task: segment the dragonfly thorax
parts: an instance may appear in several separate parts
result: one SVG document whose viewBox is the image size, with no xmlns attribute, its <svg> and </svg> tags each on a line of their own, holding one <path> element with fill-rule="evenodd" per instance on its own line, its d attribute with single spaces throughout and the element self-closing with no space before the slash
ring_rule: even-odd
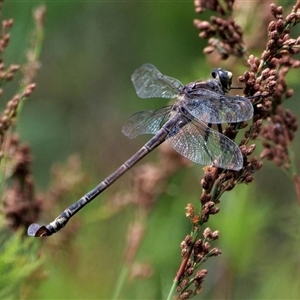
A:
<svg viewBox="0 0 300 300">
<path fill-rule="evenodd" d="M 184 94 L 185 99 L 186 98 L 197 96 L 202 96 L 205 92 L 205 94 L 208 93 L 204 91 L 211 91 L 221 95 L 225 93 L 224 89 L 218 80 L 214 79 L 210 79 L 206 81 L 200 81 L 192 82 L 186 85 L 181 92 L 181 94 Z"/>
<path fill-rule="evenodd" d="M 179 94 L 185 94 L 185 96 L 196 95 L 200 96 L 203 94 L 203 90 L 207 90 L 212 91 L 221 95 L 224 94 L 228 93 L 231 88 L 232 78 L 233 77 L 232 73 L 226 70 L 224 70 L 220 68 L 216 68 L 212 70 L 211 75 L 213 78 L 206 81 L 200 81 L 192 82 L 183 87 L 179 90 Z"/>
</svg>

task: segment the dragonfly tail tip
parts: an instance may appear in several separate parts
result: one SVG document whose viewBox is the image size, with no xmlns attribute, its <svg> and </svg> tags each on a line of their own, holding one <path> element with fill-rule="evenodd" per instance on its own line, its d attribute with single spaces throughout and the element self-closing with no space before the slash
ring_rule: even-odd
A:
<svg viewBox="0 0 300 300">
<path fill-rule="evenodd" d="M 27 232 L 28 236 L 35 237 L 49 236 L 48 232 L 47 228 L 36 223 L 32 223 L 28 228 Z"/>
</svg>

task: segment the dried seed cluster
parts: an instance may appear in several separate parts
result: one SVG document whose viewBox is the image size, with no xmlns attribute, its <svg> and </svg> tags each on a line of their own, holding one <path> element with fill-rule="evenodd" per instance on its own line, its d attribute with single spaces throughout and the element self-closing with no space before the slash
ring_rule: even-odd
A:
<svg viewBox="0 0 300 300">
<path fill-rule="evenodd" d="M 39 214 L 41 209 L 40 203 L 40 199 L 35 199 L 34 186 L 34 181 L 31 170 L 32 159 L 29 146 L 25 144 L 21 144 L 17 136 L 13 135 L 6 139 L 4 148 L 6 163 L 5 168 L 6 168 L 5 172 L 7 179 L 9 179 L 10 184 L 5 186 L 2 195 L 2 212 L 4 215 L 7 225 L 14 230 L 18 229 L 21 226 L 28 227 L 31 223 L 35 221 Z"/>
<path fill-rule="evenodd" d="M 288 169 L 290 166 L 290 159 L 288 151 L 291 142 L 295 136 L 295 132 L 298 128 L 297 120 L 295 116 L 288 110 L 283 109 L 282 106 L 278 106 L 277 109 L 276 114 L 271 116 L 268 123 L 262 128 L 261 134 L 264 139 L 263 143 L 264 149 L 260 155 L 261 158 L 263 158 L 274 161 L 274 163 L 278 166 L 284 167 Z"/>
<path fill-rule="evenodd" d="M 12 27 L 14 22 L 12 18 L 7 20 L 3 20 L 1 24 L 0 43 L 0 98 L 3 94 L 3 90 L 5 83 L 13 80 L 16 74 L 19 70 L 21 66 L 14 64 L 10 64 L 7 68 L 6 66 L 3 57 L 5 50 L 6 50 L 10 40 L 10 35 L 9 31 Z M 8 101 L 6 107 L 2 113 L 0 113 L 0 146 L 3 145 L 4 140 L 7 130 L 12 126 L 17 115 L 17 111 L 21 100 L 30 96 L 35 88 L 35 84 L 31 83 L 27 83 L 29 84 L 24 88 L 22 92 L 17 94 Z M 2 0 L 0 3 L 0 8 L 2 5 Z"/>
<path fill-rule="evenodd" d="M 286 80 L 286 76 L 291 69 L 299 68 L 300 61 L 292 57 L 299 52 L 300 42 L 300 36 L 296 39 L 291 38 L 290 33 L 291 28 L 300 22 L 300 13 L 295 6 L 293 12 L 283 19 L 283 8 L 271 3 L 271 12 L 276 20 L 271 22 L 268 27 L 268 41 L 265 49 L 262 54 L 260 59 L 251 55 L 248 60 L 250 70 L 245 72 L 243 76 L 238 79 L 245 84 L 244 93 L 249 96 L 254 96 L 253 101 L 255 112 L 251 128 L 246 132 L 244 141 L 251 139 L 255 139 L 259 136 L 263 136 L 263 143 L 264 149 L 259 157 L 274 161 L 276 165 L 289 168 L 290 162 L 288 153 L 291 142 L 294 138 L 295 132 L 298 128 L 296 119 L 291 112 L 285 109 L 281 106 L 282 102 L 293 95 L 293 90 L 288 88 Z"/>
<path fill-rule="evenodd" d="M 233 5 L 234 1 L 230 0 L 222 1 L 222 6 L 220 1 L 215 1 L 195 0 L 194 4 L 196 13 L 201 13 L 208 9 L 217 12 L 221 17 L 211 16 L 210 22 L 197 19 L 194 20 L 194 26 L 200 31 L 199 38 L 208 39 L 208 45 L 203 51 L 206 55 L 216 51 L 219 53 L 222 59 L 227 59 L 230 55 L 234 55 L 238 57 L 244 57 L 247 50 L 243 41 L 243 32 L 241 28 L 234 20 L 231 16 L 232 14 Z"/>
<path fill-rule="evenodd" d="M 211 256 L 217 256 L 221 254 L 220 250 L 216 248 L 211 248 L 210 241 L 216 240 L 219 236 L 219 232 L 217 231 L 212 232 L 210 228 L 206 228 L 203 233 L 203 239 L 198 239 L 194 242 L 191 235 L 187 235 L 184 240 L 181 244 L 181 254 L 186 263 L 183 268 L 179 285 L 177 287 L 178 299 L 187 299 L 202 292 L 203 289 L 202 284 L 206 275 L 208 273 L 206 269 L 202 269 L 197 271 L 197 268 Z M 189 209 L 193 211 L 194 209 L 189 204 Z"/>
<path fill-rule="evenodd" d="M 196 13 L 201 13 L 207 10 L 215 11 L 216 12 L 222 16 L 226 16 L 229 12 L 232 12 L 234 1 L 235 0 L 226 0 L 221 2 L 217 0 L 209 0 L 211 1 L 203 0 L 194 0 L 194 4 Z"/>
</svg>

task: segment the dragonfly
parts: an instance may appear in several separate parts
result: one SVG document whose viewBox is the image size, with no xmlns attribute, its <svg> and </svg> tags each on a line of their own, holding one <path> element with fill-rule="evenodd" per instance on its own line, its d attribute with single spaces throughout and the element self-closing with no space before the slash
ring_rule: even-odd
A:
<svg viewBox="0 0 300 300">
<path fill-rule="evenodd" d="M 211 165 L 219 168 L 239 171 L 243 166 L 243 156 L 236 143 L 221 133 L 211 128 L 214 123 L 220 128 L 222 123 L 238 123 L 251 119 L 253 115 L 253 106 L 248 98 L 241 96 L 231 96 L 227 94 L 231 88 L 232 78 L 232 73 L 220 68 L 213 69 L 211 73 L 212 78 L 206 81 L 197 81 L 184 85 L 179 80 L 162 74 L 157 68 L 150 64 L 144 64 L 135 71 L 131 78 L 137 94 L 141 98 L 158 98 L 177 99 L 174 104 L 156 110 L 136 112 L 125 124 L 122 131 L 130 140 L 142 134 L 155 134 L 152 138 L 138 151 L 115 171 L 75 203 L 66 209 L 52 222 L 45 226 L 34 223 L 30 225 L 27 232 L 29 236 L 39 237 L 52 235 L 62 229 L 75 214 L 111 185 L 138 162 L 166 140 L 177 152 L 191 161 L 204 165 Z"/>
</svg>

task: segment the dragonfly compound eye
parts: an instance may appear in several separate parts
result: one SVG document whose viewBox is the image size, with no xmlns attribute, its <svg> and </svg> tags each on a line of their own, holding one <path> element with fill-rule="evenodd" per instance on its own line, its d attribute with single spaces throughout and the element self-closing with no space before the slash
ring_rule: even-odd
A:
<svg viewBox="0 0 300 300">
<path fill-rule="evenodd" d="M 220 68 L 214 68 L 211 74 L 213 78 L 217 80 L 222 87 L 222 88 L 224 92 L 228 92 L 230 90 L 232 81 L 232 73 L 226 70 L 224 70 Z"/>
</svg>

